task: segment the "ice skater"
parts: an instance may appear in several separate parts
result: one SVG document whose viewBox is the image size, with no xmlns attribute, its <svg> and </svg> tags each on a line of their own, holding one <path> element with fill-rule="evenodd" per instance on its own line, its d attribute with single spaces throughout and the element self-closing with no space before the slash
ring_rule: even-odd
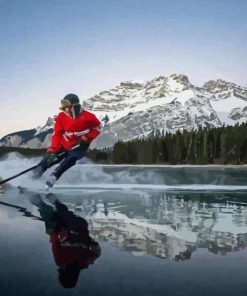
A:
<svg viewBox="0 0 247 296">
<path fill-rule="evenodd" d="M 76 161 L 84 157 L 88 150 L 91 141 L 97 137 L 100 133 L 101 122 L 94 114 L 83 109 L 82 105 L 80 103 L 78 96 L 74 94 L 68 94 L 61 101 L 61 111 L 58 115 L 55 121 L 53 135 L 52 133 L 51 143 L 47 150 L 47 153 L 40 163 L 39 167 L 34 172 L 33 177 L 36 178 L 40 177 L 48 168 L 55 164 L 59 163 L 58 167 L 52 172 L 46 181 L 46 185 L 49 187 L 53 187 L 54 183 L 60 178 L 62 174 L 76 163 Z"/>
</svg>

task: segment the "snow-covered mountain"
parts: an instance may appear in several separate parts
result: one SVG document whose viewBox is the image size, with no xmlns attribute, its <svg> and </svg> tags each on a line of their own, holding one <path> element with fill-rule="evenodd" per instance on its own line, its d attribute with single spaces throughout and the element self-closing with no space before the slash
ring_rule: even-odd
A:
<svg viewBox="0 0 247 296">
<path fill-rule="evenodd" d="M 202 90 L 209 99 L 212 107 L 216 112 L 222 124 L 225 123 L 225 125 L 233 125 L 237 122 L 241 123 L 246 121 L 246 114 L 244 114 L 245 108 L 247 105 L 247 87 L 241 87 L 233 83 L 220 80 L 215 81 L 210 81 L 206 82 L 201 90 Z"/>
<path fill-rule="evenodd" d="M 35 128 L 29 130 L 25 130 L 12 133 L 5 136 L 0 140 L 0 146 L 18 147 L 29 148 L 38 149 L 45 148 L 49 145 L 52 132 L 53 132 L 54 119 L 50 116 L 44 126 L 39 126 Z"/>
<path fill-rule="evenodd" d="M 200 126 L 205 127 L 219 127 L 223 125 L 233 125 L 237 123 L 245 122 L 247 117 L 247 87 L 242 87 L 231 82 L 227 82 L 222 80 L 208 81 L 201 87 L 194 86 L 185 75 L 173 74 L 169 76 L 160 76 L 150 81 L 143 83 L 139 81 L 131 81 L 123 82 L 114 88 L 100 93 L 84 101 L 85 108 L 93 112 L 100 118 L 107 117 L 108 122 L 103 129 L 101 135 L 94 144 L 100 147 L 111 146 L 118 140 L 128 140 L 139 137 L 146 137 L 154 134 L 158 135 L 185 129 L 189 130 L 196 129 Z M 50 117 L 45 126 L 36 128 L 32 130 L 19 132 L 3 137 L 0 142 L 3 145 L 36 148 L 47 147 L 52 131 L 53 121 Z"/>
<path fill-rule="evenodd" d="M 115 88 L 97 95 L 87 100 L 85 106 L 100 116 L 109 115 L 109 124 L 105 126 L 104 131 L 97 141 L 99 145 L 112 146 L 116 141 L 124 139 L 127 140 L 137 137 L 148 136 L 154 134 L 163 134 L 185 129 L 189 130 L 196 129 L 200 126 L 205 127 L 219 127 L 223 125 L 232 125 L 246 121 L 247 112 L 247 88 L 241 87 L 233 83 L 220 80 L 207 82 L 201 87 L 197 87 L 191 84 L 186 76 L 173 74 L 167 77 L 161 76 L 143 84 L 130 81 L 121 84 Z"/>
</svg>

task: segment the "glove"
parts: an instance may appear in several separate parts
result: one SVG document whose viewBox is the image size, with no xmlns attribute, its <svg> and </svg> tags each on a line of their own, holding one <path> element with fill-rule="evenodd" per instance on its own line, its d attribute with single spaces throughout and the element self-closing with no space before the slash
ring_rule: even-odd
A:
<svg viewBox="0 0 247 296">
<path fill-rule="evenodd" d="M 84 135 L 80 137 L 77 141 L 77 145 L 79 145 L 83 148 L 88 148 L 92 140 Z"/>
<path fill-rule="evenodd" d="M 55 153 L 48 153 L 47 156 L 47 163 L 50 165 L 51 164 L 56 160 L 57 156 Z"/>
<path fill-rule="evenodd" d="M 81 142 L 86 143 L 90 143 L 91 141 L 92 140 L 85 135 L 82 135 L 78 140 Z"/>
</svg>

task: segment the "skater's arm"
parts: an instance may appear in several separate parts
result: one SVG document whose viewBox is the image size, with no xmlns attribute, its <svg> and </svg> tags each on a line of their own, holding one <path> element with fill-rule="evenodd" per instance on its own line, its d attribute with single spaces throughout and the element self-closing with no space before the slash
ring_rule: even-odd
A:
<svg viewBox="0 0 247 296">
<path fill-rule="evenodd" d="M 91 140 L 95 139 L 98 135 L 99 137 L 100 132 L 99 128 L 95 128 L 89 132 L 89 133 L 85 136 Z"/>
<path fill-rule="evenodd" d="M 50 153 L 56 153 L 59 149 L 61 145 L 61 141 L 64 133 L 64 129 L 63 129 L 61 117 L 64 115 L 61 112 L 57 117 L 54 126 L 54 131 L 52 135 L 51 142 L 51 144 L 47 150 Z"/>
<path fill-rule="evenodd" d="M 91 140 L 95 139 L 98 135 L 99 137 L 100 132 L 101 122 L 96 116 L 92 114 L 91 122 L 91 126 L 90 131 L 87 135 L 86 133 L 86 137 Z"/>
</svg>

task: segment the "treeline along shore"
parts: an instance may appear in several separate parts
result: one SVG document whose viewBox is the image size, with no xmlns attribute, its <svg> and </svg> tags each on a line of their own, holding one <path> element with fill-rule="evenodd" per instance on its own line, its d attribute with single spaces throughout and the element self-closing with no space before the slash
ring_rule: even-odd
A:
<svg viewBox="0 0 247 296">
<path fill-rule="evenodd" d="M 128 142 L 119 142 L 114 145 L 112 153 L 112 163 L 153 164 L 247 164 L 247 123 L 244 124 L 232 126 L 225 126 L 218 128 L 200 128 L 194 131 L 179 131 L 174 134 L 169 133 L 162 137 L 155 137 L 147 139 L 136 140 Z"/>
<path fill-rule="evenodd" d="M 23 155 L 30 156 L 38 156 L 45 155 L 46 151 L 46 149 L 36 149 L 26 148 L 14 147 L 0 146 L 0 157 L 1 157 L 8 153 L 13 152 L 17 152 Z"/>
<path fill-rule="evenodd" d="M 152 137 L 144 139 L 138 139 L 130 141 L 122 141 L 118 142 L 111 148 L 99 150 L 95 149 L 88 153 L 89 158 L 96 162 L 114 164 L 236 164 L 247 164 L 247 123 L 233 126 L 225 126 L 218 128 L 200 128 L 194 131 L 178 131 L 174 134 L 168 133 L 164 136 L 160 137 Z M 8 152 L 15 151 L 25 155 L 43 155 L 47 151 L 44 149 L 30 149 L 10 147 L 0 147 L 0 156 Z"/>
</svg>

